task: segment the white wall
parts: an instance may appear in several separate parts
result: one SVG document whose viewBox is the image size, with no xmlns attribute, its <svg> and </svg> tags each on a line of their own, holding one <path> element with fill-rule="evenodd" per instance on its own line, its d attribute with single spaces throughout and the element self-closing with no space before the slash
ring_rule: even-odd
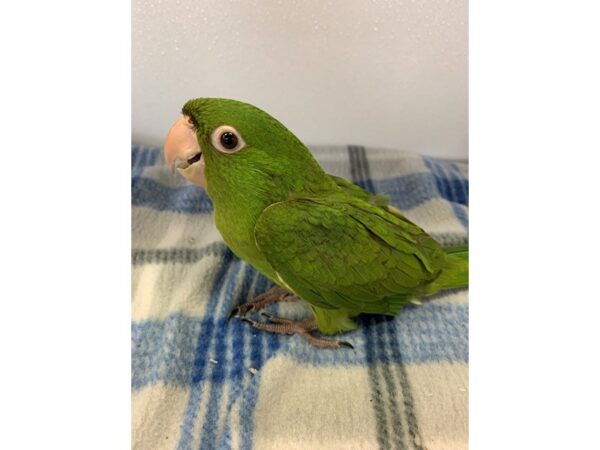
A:
<svg viewBox="0 0 600 450">
<path fill-rule="evenodd" d="M 306 1 L 156 0 L 133 0 L 132 96 L 133 142 L 159 146 L 186 100 L 198 97 L 228 97 L 253 103 L 278 118 L 307 144 L 359 144 L 400 149 L 452 158 L 466 158 L 468 150 L 468 45 L 467 0 L 373 0 Z"/>
</svg>

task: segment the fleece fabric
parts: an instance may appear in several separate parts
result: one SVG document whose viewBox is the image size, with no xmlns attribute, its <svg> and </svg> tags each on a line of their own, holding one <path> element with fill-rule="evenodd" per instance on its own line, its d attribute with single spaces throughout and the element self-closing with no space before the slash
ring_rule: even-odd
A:
<svg viewBox="0 0 600 450">
<path fill-rule="evenodd" d="M 213 222 L 211 201 L 203 190 L 170 173 L 163 161 L 161 149 L 136 145 L 132 146 L 132 448 L 137 449 L 431 449 L 450 450 L 467 448 L 468 422 L 468 298 L 466 289 L 445 292 L 406 307 L 395 317 L 361 316 L 359 330 L 342 335 L 355 349 L 323 350 L 313 348 L 299 336 L 284 336 L 258 331 L 239 319 L 228 320 L 229 310 L 269 288 L 270 282 L 232 254 L 222 240 Z M 465 245 L 468 241 L 468 180 L 466 163 L 445 161 L 399 151 L 351 146 L 310 148 L 327 172 L 347 178 L 372 192 L 390 194 L 392 203 L 444 245 Z M 288 318 L 303 318 L 311 315 L 306 304 L 295 302 L 269 306 L 265 311 Z"/>
</svg>

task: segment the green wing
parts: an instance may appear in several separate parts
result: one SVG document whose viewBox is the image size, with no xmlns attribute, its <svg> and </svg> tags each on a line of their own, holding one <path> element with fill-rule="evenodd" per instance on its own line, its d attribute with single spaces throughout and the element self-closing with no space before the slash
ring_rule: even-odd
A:
<svg viewBox="0 0 600 450">
<path fill-rule="evenodd" d="M 355 184 L 350 182 L 343 178 L 333 175 L 329 175 L 330 179 L 334 181 L 340 188 L 348 194 L 354 197 L 359 198 L 372 204 L 378 206 L 387 206 L 390 199 L 388 195 L 382 194 L 373 194 L 369 192 Z"/>
<path fill-rule="evenodd" d="M 355 312 L 395 314 L 407 299 L 425 292 L 428 285 L 438 277 L 445 263 L 445 251 L 419 227 L 400 217 L 360 199 L 346 194 L 336 194 L 325 197 L 297 199 L 274 204 L 265 209 L 255 225 L 255 237 L 257 246 L 273 267 L 281 281 L 306 301 L 317 307 L 329 309 L 342 309 Z"/>
</svg>

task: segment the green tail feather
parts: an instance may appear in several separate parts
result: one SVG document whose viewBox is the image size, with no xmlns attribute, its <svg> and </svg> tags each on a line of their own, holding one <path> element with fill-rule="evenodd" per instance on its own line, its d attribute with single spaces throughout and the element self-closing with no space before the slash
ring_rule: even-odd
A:
<svg viewBox="0 0 600 450">
<path fill-rule="evenodd" d="M 443 289 L 451 289 L 464 287 L 468 286 L 468 249 L 467 245 L 462 247 L 451 247 L 445 248 L 447 255 L 447 266 L 442 272 L 439 278 L 435 282 L 433 286 L 434 292 Z"/>
</svg>

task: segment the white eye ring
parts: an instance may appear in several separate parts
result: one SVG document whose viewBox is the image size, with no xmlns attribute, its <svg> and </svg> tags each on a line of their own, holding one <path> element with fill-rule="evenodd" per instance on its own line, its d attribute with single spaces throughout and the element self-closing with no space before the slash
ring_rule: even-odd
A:
<svg viewBox="0 0 600 450">
<path fill-rule="evenodd" d="M 239 151 L 246 146 L 246 144 L 238 131 L 232 127 L 227 125 L 223 125 L 216 128 L 211 135 L 211 143 L 215 148 L 221 152 L 231 154 Z M 236 145 L 231 146 L 232 143 Z"/>
</svg>

